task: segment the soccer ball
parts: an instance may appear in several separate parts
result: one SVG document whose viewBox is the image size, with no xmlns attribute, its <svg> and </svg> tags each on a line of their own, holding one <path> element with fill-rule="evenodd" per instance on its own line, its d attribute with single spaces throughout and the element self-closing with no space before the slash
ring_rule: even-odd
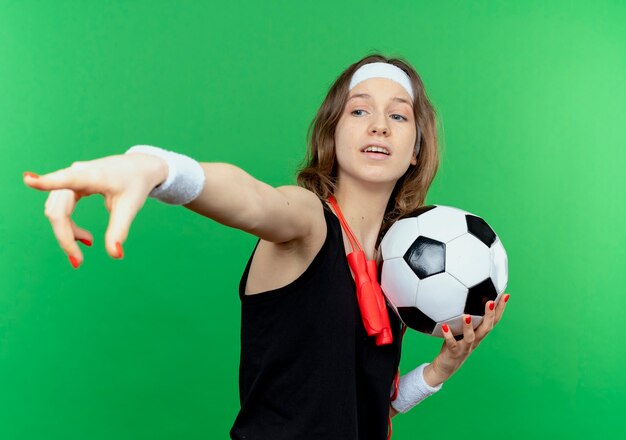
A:
<svg viewBox="0 0 626 440">
<path fill-rule="evenodd" d="M 508 265 L 506 252 L 498 236 L 482 218 L 458 208 L 440 205 L 431 205 L 422 207 L 396 221 L 385 234 L 381 241 L 378 259 L 381 289 L 393 309 L 404 324 L 412 329 L 437 337 L 443 337 L 441 326 L 447 323 L 454 336 L 461 338 L 464 314 L 472 315 L 472 324 L 475 329 L 484 317 L 485 305 L 490 299 L 498 302 L 508 282 Z"/>
</svg>

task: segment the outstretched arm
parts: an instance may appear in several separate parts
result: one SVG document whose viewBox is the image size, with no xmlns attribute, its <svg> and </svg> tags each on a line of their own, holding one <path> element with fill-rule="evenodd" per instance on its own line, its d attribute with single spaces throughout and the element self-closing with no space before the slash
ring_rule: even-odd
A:
<svg viewBox="0 0 626 440">
<path fill-rule="evenodd" d="M 108 254 L 114 258 L 122 258 L 124 254 L 122 247 L 128 235 L 131 224 L 152 190 L 167 180 L 169 168 L 166 161 L 154 155 L 128 151 L 126 154 L 114 155 L 87 161 L 74 162 L 71 166 L 42 175 L 29 172 L 24 172 L 24 183 L 33 189 L 50 192 L 45 204 L 45 214 L 49 219 L 58 242 L 69 258 L 73 267 L 77 268 L 83 261 L 83 254 L 75 240 L 79 240 L 90 246 L 93 241 L 93 235 L 73 222 L 71 216 L 79 200 L 94 193 L 104 195 L 105 205 L 110 214 L 109 224 L 105 236 L 105 244 Z M 290 185 L 276 188 L 257 180 L 236 166 L 225 163 L 200 163 L 205 179 L 202 190 L 196 199 L 183 206 L 228 226 L 243 230 L 271 242 L 281 243 L 310 236 L 311 231 L 323 223 L 323 207 L 318 197 L 312 192 L 302 187 Z"/>
</svg>

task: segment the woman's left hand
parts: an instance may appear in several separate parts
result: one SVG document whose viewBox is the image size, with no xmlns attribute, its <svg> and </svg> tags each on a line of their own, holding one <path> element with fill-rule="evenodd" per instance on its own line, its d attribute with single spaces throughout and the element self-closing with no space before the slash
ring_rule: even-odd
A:
<svg viewBox="0 0 626 440">
<path fill-rule="evenodd" d="M 485 305 L 485 314 L 483 320 L 474 331 L 470 315 L 466 315 L 463 321 L 463 338 L 457 341 L 452 334 L 447 325 L 442 326 L 443 333 L 445 339 L 440 352 L 430 365 L 427 366 L 424 371 L 424 379 L 431 386 L 435 387 L 449 378 L 463 363 L 480 343 L 500 320 L 505 308 L 510 295 L 505 293 L 497 304 L 492 301 L 488 301 Z"/>
</svg>

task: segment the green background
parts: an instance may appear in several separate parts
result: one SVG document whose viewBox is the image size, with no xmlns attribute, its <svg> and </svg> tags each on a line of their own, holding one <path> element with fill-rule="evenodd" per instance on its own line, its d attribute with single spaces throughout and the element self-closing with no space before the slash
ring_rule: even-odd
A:
<svg viewBox="0 0 626 440">
<path fill-rule="evenodd" d="M 439 393 L 393 421 L 394 439 L 433 438 L 585 438 L 625 434 L 622 413 L 626 401 L 625 348 L 622 332 L 626 308 L 625 279 L 626 98 L 626 7 L 623 1 L 338 2 L 56 1 L 0 1 L 0 180 L 3 202 L 0 223 L 0 439 L 226 439 L 239 407 L 238 388 L 240 317 L 237 284 L 257 238 L 183 209 L 149 200 L 134 221 L 121 262 L 108 257 L 102 245 L 108 218 L 101 195 L 82 199 L 72 218 L 95 235 L 94 248 L 83 247 L 86 262 L 75 271 L 58 245 L 42 209 L 47 194 L 30 189 L 21 182 L 24 170 L 44 174 L 80 161 L 121 153 L 134 144 L 150 144 L 187 154 L 199 160 L 232 163 L 273 186 L 295 183 L 294 170 L 304 155 L 306 130 L 332 82 L 345 67 L 372 51 L 407 58 L 419 72 L 440 118 L 442 164 L 426 201 L 465 209 L 484 217 L 498 233 L 509 255 L 509 303 L 503 320 Z M 441 341 L 407 331 L 400 367 L 403 373 L 435 357 Z"/>
</svg>

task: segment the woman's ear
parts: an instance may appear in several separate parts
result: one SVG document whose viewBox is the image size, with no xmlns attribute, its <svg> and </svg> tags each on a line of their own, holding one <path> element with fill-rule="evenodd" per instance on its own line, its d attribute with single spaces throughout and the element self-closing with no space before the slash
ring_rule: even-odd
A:
<svg viewBox="0 0 626 440">
<path fill-rule="evenodd" d="M 415 153 L 413 153 L 410 164 L 414 166 L 417 164 L 417 158 Z"/>
</svg>

